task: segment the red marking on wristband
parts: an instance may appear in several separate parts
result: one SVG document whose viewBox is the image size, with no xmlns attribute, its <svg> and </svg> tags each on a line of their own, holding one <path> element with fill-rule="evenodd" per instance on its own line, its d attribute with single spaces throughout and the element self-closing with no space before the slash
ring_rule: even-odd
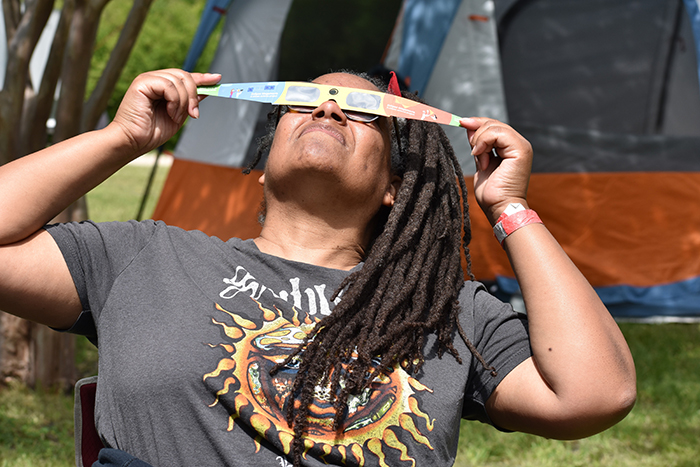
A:
<svg viewBox="0 0 700 467">
<path fill-rule="evenodd" d="M 499 217 L 499 222 L 506 235 L 501 241 L 501 245 L 503 246 L 506 238 L 515 231 L 527 225 L 535 223 L 543 223 L 535 211 L 528 209 L 529 210 L 520 211 L 505 217 Z"/>
</svg>

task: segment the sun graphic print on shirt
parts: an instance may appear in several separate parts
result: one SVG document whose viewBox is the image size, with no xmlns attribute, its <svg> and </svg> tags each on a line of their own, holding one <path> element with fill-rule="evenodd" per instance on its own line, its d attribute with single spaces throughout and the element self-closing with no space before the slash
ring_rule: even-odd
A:
<svg viewBox="0 0 700 467">
<path fill-rule="evenodd" d="M 216 369 L 204 375 L 203 379 L 217 395 L 210 407 L 225 404 L 229 414 L 227 429 L 232 432 L 238 423 L 255 430 L 254 450 L 258 453 L 262 444 L 268 442 L 283 452 L 290 454 L 293 432 L 286 422 L 286 406 L 291 402 L 290 392 L 298 367 L 298 361 L 289 364 L 274 375 L 270 375 L 271 368 L 286 358 L 303 340 L 319 320 L 308 317 L 301 319 L 296 308 L 292 307 L 291 318 L 287 319 L 279 308 L 269 309 L 251 297 L 261 312 L 262 322 L 254 322 L 216 304 L 217 317 L 212 318 L 213 325 L 220 326 L 228 342 L 207 344 L 213 349 L 220 349 L 221 356 Z M 424 433 L 433 431 L 434 421 L 420 409 L 417 394 L 432 391 L 397 366 L 390 374 L 376 378 L 362 394 L 351 396 L 348 401 L 348 408 L 341 430 L 337 433 L 333 428 L 334 407 L 329 388 L 318 386 L 311 409 L 304 457 L 312 455 L 325 462 L 355 465 L 375 464 L 386 465 L 387 454 L 392 450 L 403 460 L 415 466 L 415 460 L 409 456 L 406 443 L 398 438 L 397 433 L 406 434 L 411 444 L 418 443 L 432 450 L 432 446 Z M 376 456 L 373 462 L 367 456 Z"/>
</svg>

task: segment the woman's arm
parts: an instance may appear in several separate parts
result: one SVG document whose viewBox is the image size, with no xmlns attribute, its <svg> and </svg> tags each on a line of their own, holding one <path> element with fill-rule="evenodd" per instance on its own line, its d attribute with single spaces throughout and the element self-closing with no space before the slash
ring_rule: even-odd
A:
<svg viewBox="0 0 700 467">
<path fill-rule="evenodd" d="M 495 424 L 506 429 L 527 432 L 558 439 L 582 438 L 599 432 L 618 422 L 631 410 L 636 398 L 636 381 L 634 365 L 630 351 L 617 325 L 589 283 L 571 261 L 543 224 L 533 223 L 516 230 L 505 239 L 504 246 L 522 291 L 527 311 L 533 356 L 514 369 L 500 384 L 487 402 L 487 411 Z M 474 195 L 493 226 L 509 203 L 520 203 L 527 209 L 526 195 L 532 160 L 532 149 L 528 142 L 510 127 L 492 119 L 464 119 L 477 164 Z M 498 158 L 492 155 L 492 149 L 497 152 Z"/>
<path fill-rule="evenodd" d="M 66 207 L 92 189 L 134 158 L 164 143 L 179 129 L 188 116 L 198 117 L 197 85 L 215 84 L 219 79 L 218 75 L 187 73 L 181 70 L 165 70 L 142 74 L 132 83 L 113 121 L 104 129 L 80 135 L 14 161 L 0 167 L 0 293 L 0 309 L 30 319 L 57 327 L 71 326 L 80 311 L 79 300 L 63 258 L 55 243 L 42 227 Z"/>
<path fill-rule="evenodd" d="M 219 75 L 191 75 L 180 70 L 163 70 L 140 75 L 130 86 L 114 119 L 105 129 L 82 134 L 6 164 L 0 168 L 0 245 L 10 244 L 28 237 L 39 229 L 70 204 L 88 192 L 130 161 L 167 141 L 179 128 L 188 116 L 198 117 L 198 100 L 196 85 L 215 83 Z"/>
</svg>

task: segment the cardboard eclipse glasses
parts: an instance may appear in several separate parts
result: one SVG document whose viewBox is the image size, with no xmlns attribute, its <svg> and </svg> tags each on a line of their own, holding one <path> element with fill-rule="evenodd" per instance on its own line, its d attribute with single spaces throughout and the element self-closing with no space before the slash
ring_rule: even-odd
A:
<svg viewBox="0 0 700 467">
<path fill-rule="evenodd" d="M 197 87 L 198 94 L 282 105 L 308 107 L 315 108 L 329 100 L 335 101 L 342 110 L 380 116 L 388 116 L 418 120 L 423 120 L 453 126 L 460 126 L 459 121 L 461 117 L 415 101 L 391 94 L 368 90 L 304 82 L 255 82 L 251 83 L 232 83 Z M 362 121 L 361 117 L 356 119 L 349 115 L 349 118 Z"/>
</svg>

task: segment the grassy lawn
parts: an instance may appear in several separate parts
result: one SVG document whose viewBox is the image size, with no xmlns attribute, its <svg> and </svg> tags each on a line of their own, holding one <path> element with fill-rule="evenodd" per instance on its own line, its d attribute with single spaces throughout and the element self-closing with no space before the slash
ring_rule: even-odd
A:
<svg viewBox="0 0 700 467">
<path fill-rule="evenodd" d="M 583 440 L 568 442 L 554 441 L 518 433 L 505 434 L 477 422 L 463 422 L 456 466 L 530 466 L 534 467 L 587 466 L 679 466 L 700 466 L 700 324 L 675 324 L 653 325 L 623 323 L 621 327 L 634 354 L 638 375 L 638 402 L 631 414 L 619 424 L 603 433 Z M 73 435 L 73 395 L 40 390 L 32 391 L 18 384 L 0 388 L 0 467 L 74 466 Z M 128 166 L 88 195 L 88 205 L 93 220 L 126 220 L 135 217 L 150 169 L 145 167 Z M 80 337 L 78 344 L 78 367 L 82 374 L 94 374 L 96 355 L 90 344 Z M 153 193 L 159 193 L 167 171 L 163 166 L 158 171 Z M 157 197 L 153 195 L 143 217 L 150 217 Z"/>
<path fill-rule="evenodd" d="M 463 422 L 457 466 L 539 466 L 627 466 L 631 467 L 650 466 L 700 466 L 700 339 L 700 324 L 674 324 L 652 325 L 622 323 L 621 327 L 634 356 L 638 378 L 638 399 L 635 408 L 621 423 L 598 435 L 578 441 L 565 442 L 549 440 L 519 433 L 501 434 L 489 427 L 479 424 Z"/>
<path fill-rule="evenodd" d="M 151 166 L 131 164 L 124 167 L 109 179 L 91 191 L 87 197 L 88 210 L 90 218 L 96 222 L 100 222 L 116 220 L 123 221 L 136 218 L 151 170 Z M 167 177 L 168 167 L 158 166 L 151 190 L 142 217 L 146 219 L 151 216 L 155 208 L 158 196 Z"/>
</svg>

